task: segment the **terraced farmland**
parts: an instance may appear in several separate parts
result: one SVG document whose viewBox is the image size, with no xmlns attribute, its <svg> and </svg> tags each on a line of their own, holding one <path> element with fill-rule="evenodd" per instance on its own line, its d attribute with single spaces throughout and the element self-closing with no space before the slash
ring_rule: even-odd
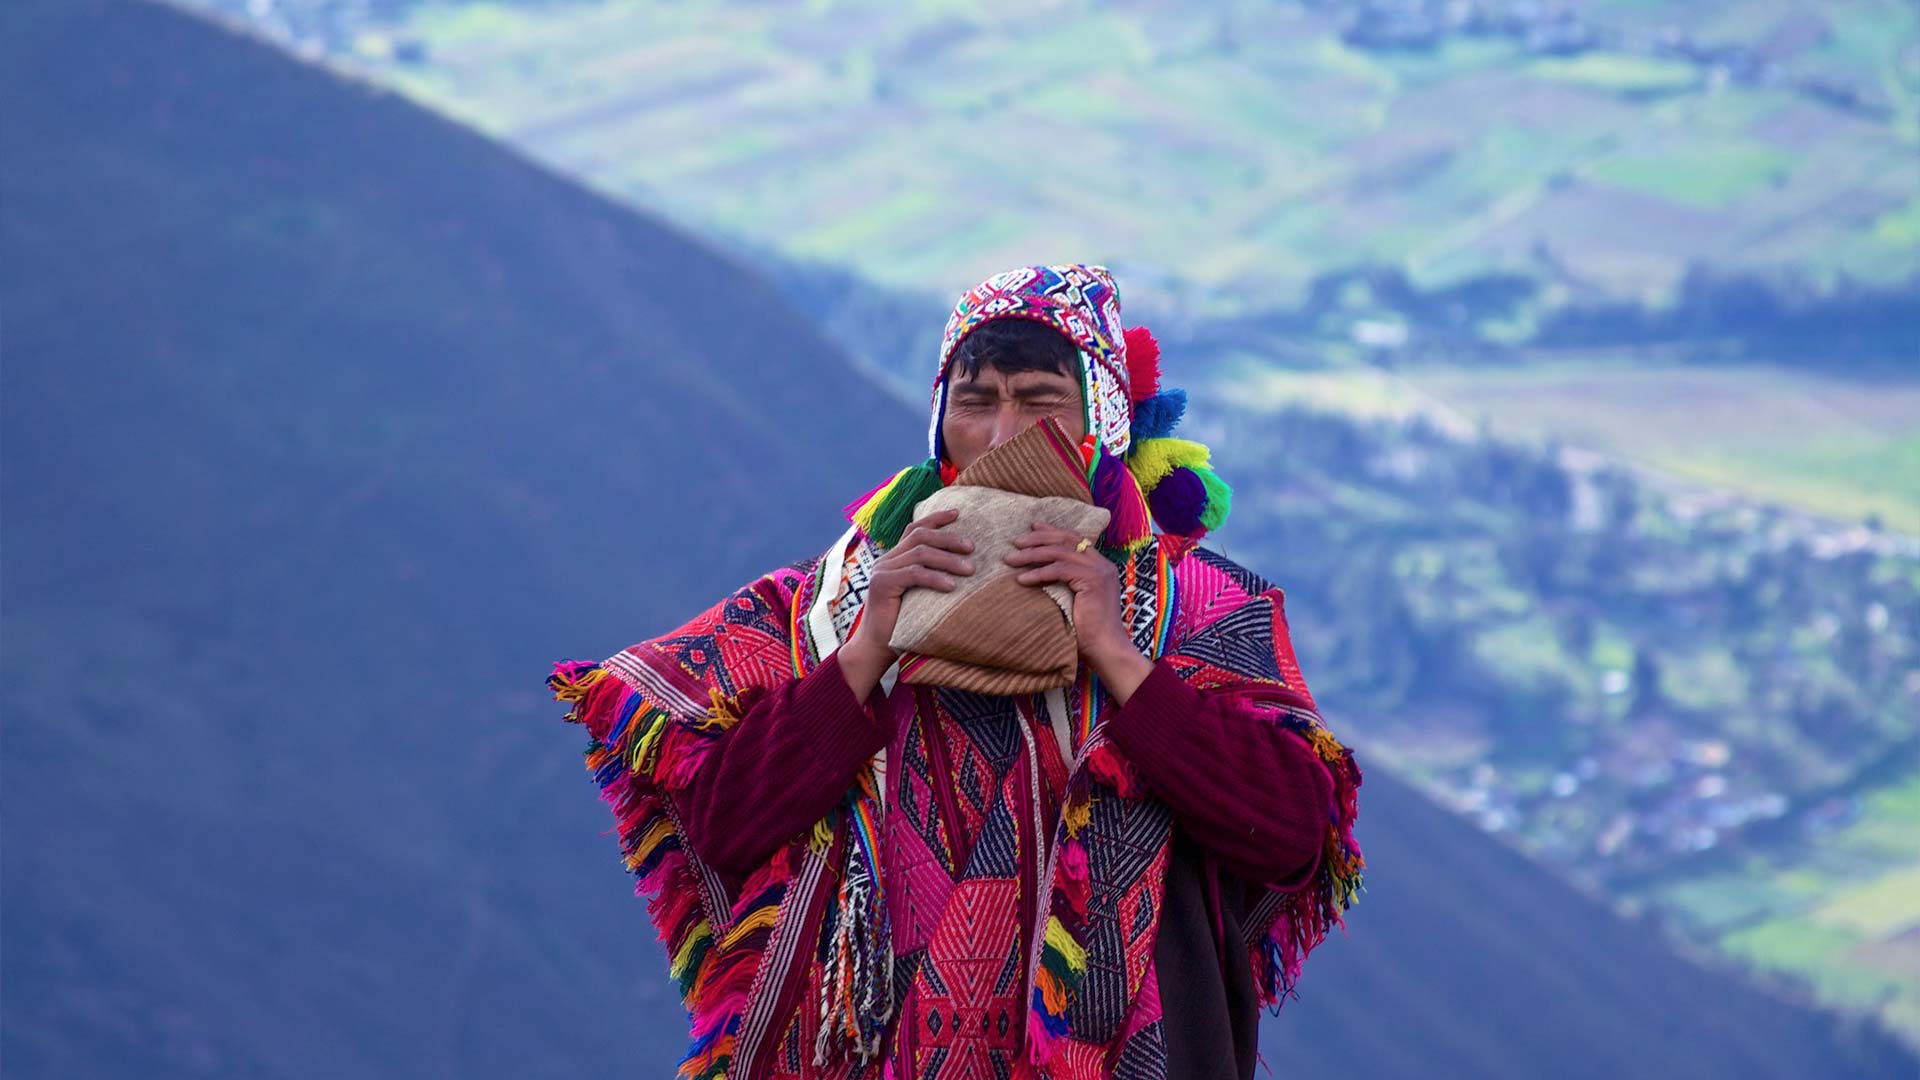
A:
<svg viewBox="0 0 1920 1080">
<path fill-rule="evenodd" d="M 783 254 L 852 264 L 882 284 L 942 290 L 1049 252 L 1127 265 L 1134 294 L 1204 312 L 1256 310 L 1298 297 L 1316 275 L 1352 266 L 1400 265 L 1425 287 L 1506 272 L 1539 280 L 1547 308 L 1586 297 L 1660 301 L 1694 264 L 1833 282 L 1900 283 L 1920 270 L 1919 48 L 1914 7 L 1893 1 L 1660 4 L 1615 0 L 1576 5 L 1568 22 L 1541 5 L 1457 4 L 1422 33 L 1381 44 L 1364 34 L 1366 4 L 1056 4 L 1011 8 L 939 3 L 718 4 L 433 2 L 399 5 L 392 20 L 321 0 L 195 0 L 248 13 L 610 192 Z"/>
</svg>

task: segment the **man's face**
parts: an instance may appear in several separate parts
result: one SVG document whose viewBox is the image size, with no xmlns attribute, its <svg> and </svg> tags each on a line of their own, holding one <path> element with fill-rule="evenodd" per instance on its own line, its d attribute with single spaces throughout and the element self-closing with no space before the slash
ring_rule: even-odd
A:
<svg viewBox="0 0 1920 1080">
<path fill-rule="evenodd" d="M 957 468 L 964 469 L 984 454 L 1048 415 L 1054 416 L 1076 444 L 1085 434 L 1084 405 L 1078 377 L 1061 372 L 1025 371 L 1009 374 L 985 363 L 972 377 L 957 366 L 948 374 L 948 396 L 941 431 L 947 455 Z"/>
</svg>

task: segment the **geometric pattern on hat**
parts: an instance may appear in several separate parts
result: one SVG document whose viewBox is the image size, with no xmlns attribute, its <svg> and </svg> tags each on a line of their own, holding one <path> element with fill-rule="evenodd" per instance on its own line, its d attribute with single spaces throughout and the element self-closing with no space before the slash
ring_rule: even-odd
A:
<svg viewBox="0 0 1920 1080">
<path fill-rule="evenodd" d="M 1130 443 L 1132 409 L 1118 288 L 1107 268 L 1099 265 L 1069 264 L 1028 266 L 1003 271 L 968 289 L 958 300 L 945 327 L 931 399 L 930 455 L 945 460 L 940 431 L 944 411 L 948 366 L 960 341 L 976 327 L 999 318 L 1020 318 L 1042 323 L 1065 335 L 1079 349 L 1087 431 L 1115 454 L 1124 454 Z"/>
</svg>

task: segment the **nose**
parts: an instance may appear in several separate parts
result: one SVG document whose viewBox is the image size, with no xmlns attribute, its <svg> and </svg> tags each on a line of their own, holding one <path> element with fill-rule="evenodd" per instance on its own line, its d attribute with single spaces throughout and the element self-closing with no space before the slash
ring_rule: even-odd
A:
<svg viewBox="0 0 1920 1080">
<path fill-rule="evenodd" d="M 1027 423 L 1019 402 L 1007 402 L 1002 404 L 996 413 L 989 449 L 995 448 L 1021 432 Z"/>
</svg>

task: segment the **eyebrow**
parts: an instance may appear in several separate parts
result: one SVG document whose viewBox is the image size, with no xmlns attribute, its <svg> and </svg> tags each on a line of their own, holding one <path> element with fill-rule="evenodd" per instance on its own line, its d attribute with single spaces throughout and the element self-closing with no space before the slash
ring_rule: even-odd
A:
<svg viewBox="0 0 1920 1080">
<path fill-rule="evenodd" d="M 1030 384 L 1012 389 L 1012 396 L 1019 398 L 1031 398 L 1053 396 L 1062 396 L 1070 392 L 1071 388 L 1063 385 Z M 993 388 L 972 382 L 960 383 L 953 388 L 953 396 L 958 397 L 990 398 L 999 396 Z"/>
</svg>

